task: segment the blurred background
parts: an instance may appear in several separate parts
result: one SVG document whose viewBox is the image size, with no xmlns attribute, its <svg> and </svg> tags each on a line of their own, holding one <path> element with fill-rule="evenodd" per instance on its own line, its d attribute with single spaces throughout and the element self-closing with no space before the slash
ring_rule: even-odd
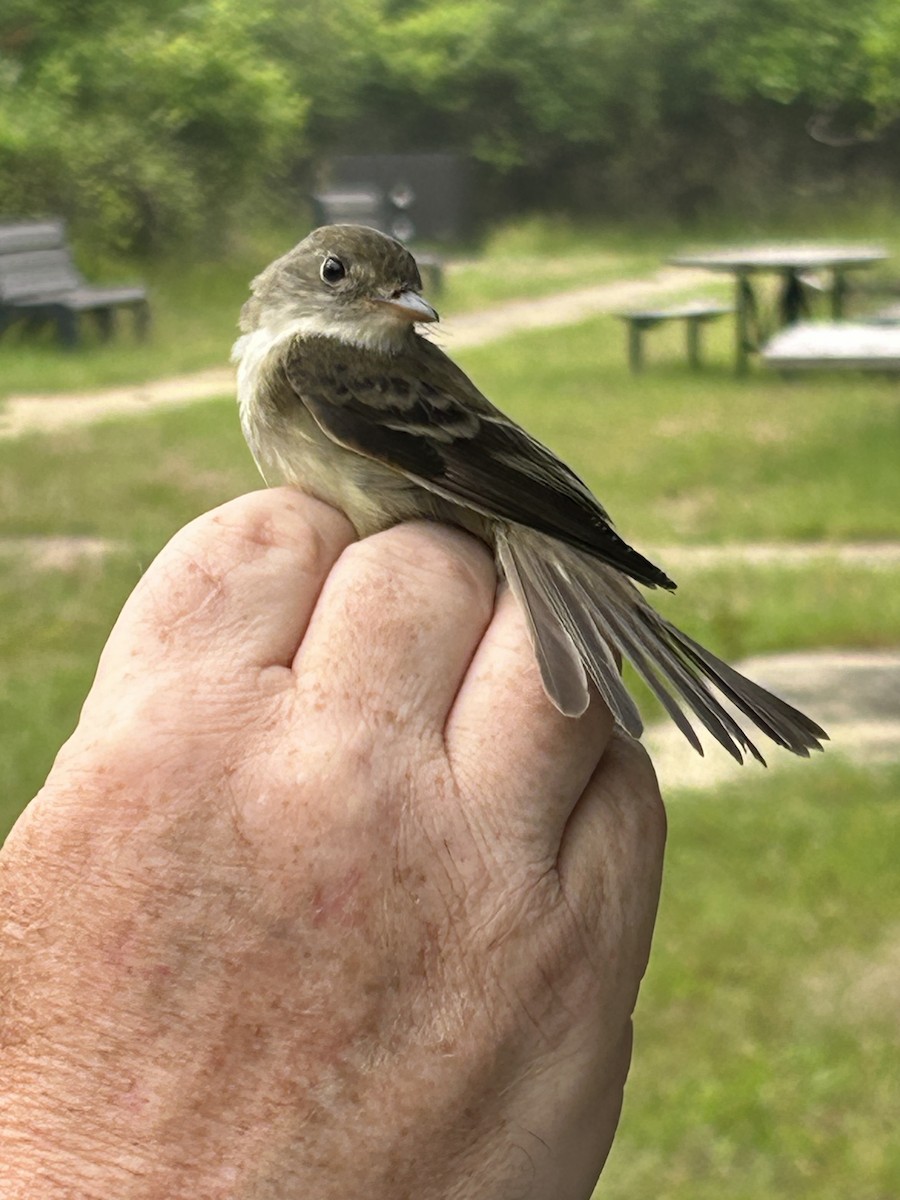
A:
<svg viewBox="0 0 900 1200">
<path fill-rule="evenodd" d="M 75 266 L 95 288 L 137 284 L 149 298 L 150 335 L 141 341 L 124 313 L 111 331 L 82 313 L 77 347 L 62 346 L 54 322 L 15 321 L 0 336 L 0 837 L 36 790 L 76 720 L 102 645 L 121 604 L 158 549 L 187 519 L 259 483 L 238 429 L 227 359 L 250 278 L 332 212 L 388 223 L 421 254 L 444 321 L 440 341 L 491 398 L 564 456 L 601 496 L 624 535 L 660 560 L 681 584 L 664 611 L 712 649 L 802 693 L 805 707 L 834 733 L 834 747 L 818 760 L 729 773 L 715 754 L 686 768 L 655 733 L 671 819 L 668 869 L 654 953 L 637 1014 L 635 1063 L 619 1137 L 597 1195 L 608 1200 L 802 1197 L 895 1200 L 900 1194 L 900 819 L 900 469 L 897 374 L 825 370 L 783 376 L 753 356 L 745 375 L 734 373 L 734 326 L 727 315 L 705 329 L 702 370 L 691 369 L 677 321 L 647 332 L 643 372 L 629 371 L 622 309 L 693 299 L 730 306 L 730 281 L 665 265 L 682 248 L 768 240 L 879 243 L 888 257 L 849 280 L 848 319 L 900 296 L 900 7 L 890 0 L 419 0 L 153 0 L 6 0 L 0 12 L 0 227 L 59 217 Z M 826 316 L 827 296 L 809 279 L 809 306 Z"/>
</svg>

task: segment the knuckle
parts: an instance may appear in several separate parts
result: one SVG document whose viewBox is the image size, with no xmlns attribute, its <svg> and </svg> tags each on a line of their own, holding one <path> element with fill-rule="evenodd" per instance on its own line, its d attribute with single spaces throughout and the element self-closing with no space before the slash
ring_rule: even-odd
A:
<svg viewBox="0 0 900 1200">
<path fill-rule="evenodd" d="M 614 795 L 623 835 L 642 844 L 653 845 L 665 845 L 667 829 L 667 817 L 657 775 L 650 756 L 642 744 L 628 735 L 614 729 L 607 752 L 611 759 L 612 773 L 610 777 L 614 782 Z"/>
<path fill-rule="evenodd" d="M 386 570 L 416 590 L 440 585 L 442 598 L 447 601 L 458 595 L 464 603 L 481 607 L 493 603 L 496 576 L 490 553 L 485 545 L 467 533 L 436 523 L 418 522 L 399 525 L 365 539 L 352 548 L 357 559 L 370 569 Z"/>
<path fill-rule="evenodd" d="M 204 543 L 223 544 L 224 549 L 245 559 L 253 559 L 272 550 L 288 550 L 304 559 L 304 564 L 315 570 L 327 569 L 353 536 L 352 529 L 344 516 L 335 509 L 294 489 L 280 488 L 243 495 L 192 523 L 196 537 Z"/>
<path fill-rule="evenodd" d="M 188 616 L 226 597 L 230 575 L 234 568 L 257 564 L 275 552 L 288 552 L 301 571 L 315 577 L 325 576 L 353 532 L 343 516 L 328 506 L 287 488 L 243 496 L 195 519 L 173 536 L 146 576 L 144 585 L 168 621 L 174 615 Z"/>
<path fill-rule="evenodd" d="M 651 759 L 645 748 L 639 743 L 630 739 L 624 751 L 628 758 L 628 766 L 629 786 L 633 796 L 635 817 L 640 823 L 643 833 L 655 842 L 665 843 L 667 832 L 667 815 L 657 775 Z"/>
</svg>

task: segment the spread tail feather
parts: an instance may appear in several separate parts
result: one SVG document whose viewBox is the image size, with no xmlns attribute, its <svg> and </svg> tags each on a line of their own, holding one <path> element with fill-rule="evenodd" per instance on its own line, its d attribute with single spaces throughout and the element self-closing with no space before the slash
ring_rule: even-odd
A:
<svg viewBox="0 0 900 1200">
<path fill-rule="evenodd" d="M 643 728 L 640 715 L 619 674 L 614 650 L 628 658 L 691 745 L 702 755 L 702 746 L 681 705 L 686 705 L 716 739 L 740 763 L 747 752 L 763 764 L 763 756 L 716 694 L 723 696 L 774 742 L 805 758 L 828 734 L 803 714 L 733 669 L 654 611 L 631 582 L 613 568 L 544 535 L 515 526 L 497 532 L 497 556 L 510 585 L 526 613 L 547 693 L 562 713 L 580 716 L 589 703 L 589 682 L 595 686 L 624 730 L 638 738 Z"/>
</svg>

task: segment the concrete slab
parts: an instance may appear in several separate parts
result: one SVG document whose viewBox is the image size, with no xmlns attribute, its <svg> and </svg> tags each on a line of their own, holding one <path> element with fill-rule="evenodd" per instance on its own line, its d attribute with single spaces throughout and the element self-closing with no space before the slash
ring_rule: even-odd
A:
<svg viewBox="0 0 900 1200">
<path fill-rule="evenodd" d="M 832 740 L 826 744 L 825 755 L 839 755 L 866 766 L 900 759 L 900 652 L 852 651 L 817 651 L 755 657 L 735 665 L 739 670 L 805 712 L 827 730 Z M 697 755 L 670 722 L 650 725 L 643 739 L 656 767 L 664 794 L 681 789 L 709 789 L 740 780 L 763 769 L 753 762 L 740 767 L 706 732 L 698 730 L 706 757 Z M 771 770 L 809 766 L 803 761 L 761 738 L 757 742 Z"/>
<path fill-rule="evenodd" d="M 762 350 L 762 359 L 767 365 L 779 370 L 830 369 L 881 371 L 900 371 L 900 328 L 848 322 L 809 322 L 795 325 L 776 334 Z"/>
</svg>

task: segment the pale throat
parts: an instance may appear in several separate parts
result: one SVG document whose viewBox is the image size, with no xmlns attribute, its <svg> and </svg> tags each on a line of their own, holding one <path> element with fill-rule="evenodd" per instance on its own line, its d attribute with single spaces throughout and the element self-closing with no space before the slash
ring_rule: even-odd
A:
<svg viewBox="0 0 900 1200">
<path fill-rule="evenodd" d="M 328 337 L 350 346 L 385 353 L 396 353 L 409 343 L 410 323 L 386 308 L 374 305 L 362 320 L 350 320 L 321 311 L 297 313 L 296 309 L 271 310 L 264 315 L 258 327 L 237 339 L 231 353 L 232 362 L 242 364 L 249 358 L 255 368 L 274 349 L 295 336 Z"/>
</svg>

